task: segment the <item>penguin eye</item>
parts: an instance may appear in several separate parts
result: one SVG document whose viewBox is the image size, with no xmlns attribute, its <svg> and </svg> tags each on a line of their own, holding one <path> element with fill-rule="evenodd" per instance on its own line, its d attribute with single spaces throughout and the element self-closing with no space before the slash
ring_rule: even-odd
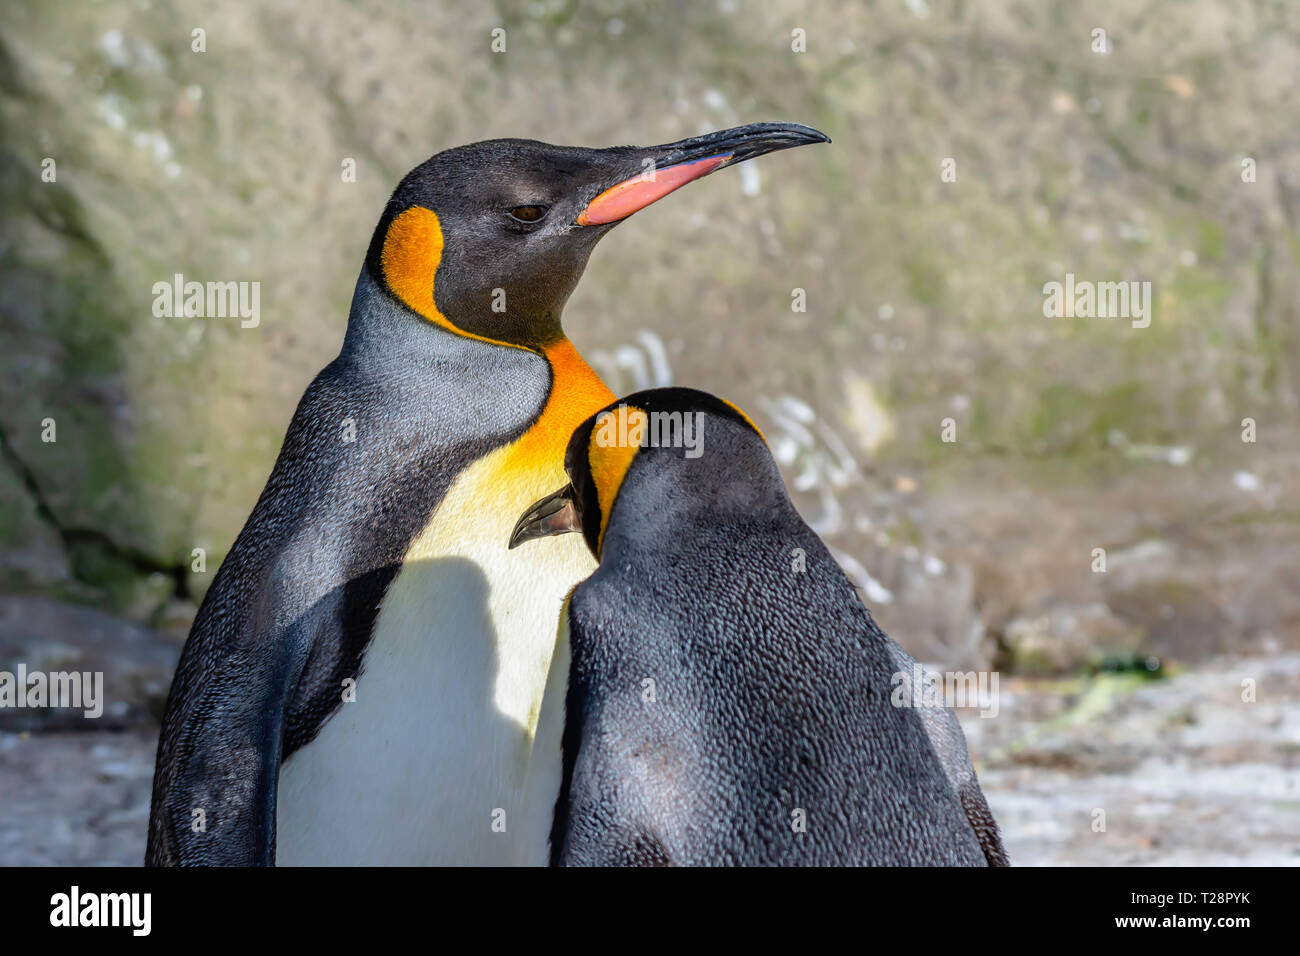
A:
<svg viewBox="0 0 1300 956">
<path fill-rule="evenodd" d="M 517 222 L 528 224 L 536 223 L 546 216 L 549 207 L 538 205 L 522 205 L 509 210 L 508 215 Z"/>
</svg>

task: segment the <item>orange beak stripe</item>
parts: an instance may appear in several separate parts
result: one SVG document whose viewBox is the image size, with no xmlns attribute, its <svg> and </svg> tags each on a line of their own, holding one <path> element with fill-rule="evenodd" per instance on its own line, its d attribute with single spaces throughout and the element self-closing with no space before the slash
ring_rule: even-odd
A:
<svg viewBox="0 0 1300 956">
<path fill-rule="evenodd" d="M 681 163 L 631 178 L 608 189 L 591 201 L 577 219 L 577 223 L 583 226 L 607 224 L 627 217 L 690 182 L 711 173 L 731 159 L 731 153 Z"/>
</svg>

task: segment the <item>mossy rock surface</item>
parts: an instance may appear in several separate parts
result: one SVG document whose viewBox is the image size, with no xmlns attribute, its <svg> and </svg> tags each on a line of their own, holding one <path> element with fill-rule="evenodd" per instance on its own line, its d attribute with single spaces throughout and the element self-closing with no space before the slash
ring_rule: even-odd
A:
<svg viewBox="0 0 1300 956">
<path fill-rule="evenodd" d="M 696 184 L 605 239 L 566 313 L 568 333 L 620 391 L 641 385 L 658 341 L 674 382 L 708 388 L 746 406 L 778 445 L 798 502 L 830 544 L 872 576 L 877 614 L 912 650 L 925 656 L 990 660 L 1006 618 L 1057 603 L 1082 607 L 1117 594 L 1085 569 L 1092 546 L 1126 547 L 1163 528 L 1214 608 L 1193 613 L 1241 642 L 1299 634 L 1293 603 L 1255 587 L 1225 588 L 1215 568 L 1272 582 L 1300 540 L 1295 522 L 1267 531 L 1267 516 L 1295 493 L 1300 342 L 1300 217 L 1290 183 L 1300 181 L 1300 150 L 1286 133 L 1300 74 L 1294 5 L 1237 6 L 1208 0 L 1162 6 L 1158 24 L 1129 3 L 1015 2 L 680 4 L 669 17 L 625 0 L 457 4 L 327 0 L 297 9 L 267 0 L 238 4 L 10 1 L 0 11 L 0 419 L 8 452 L 0 467 L 5 588 L 57 594 L 147 619 L 185 620 L 173 604 L 200 598 L 261 489 L 301 390 L 339 348 L 356 273 L 384 200 L 404 171 L 441 148 L 502 135 L 590 145 L 661 142 L 742 122 L 787 118 L 826 129 L 834 144 L 780 154 Z M 1070 273 L 1083 280 L 1151 282 L 1153 321 L 1043 317 L 1044 285 Z M 260 282 L 261 321 L 156 318 L 152 288 L 179 273 L 195 281 Z M 1227 531 L 1213 538 L 1189 530 L 1202 515 Z M 808 408 L 811 420 L 782 419 L 787 397 Z M 1258 444 L 1239 441 L 1244 417 L 1259 423 Z M 1098 23 L 1111 40 L 1106 56 L 1090 49 Z M 807 313 L 791 312 L 793 289 L 806 290 Z M 206 550 L 207 571 L 190 571 L 193 549 Z M 507 52 L 492 53 L 493 29 L 506 30 Z M 1236 471 L 1255 476 L 1258 491 L 1234 486 Z M 57 442 L 41 441 L 44 420 L 57 422 Z M 57 181 L 42 182 L 43 160 L 55 160 Z M 806 53 L 791 51 L 793 30 L 804 30 Z M 939 438 L 950 417 L 958 440 Z"/>
</svg>

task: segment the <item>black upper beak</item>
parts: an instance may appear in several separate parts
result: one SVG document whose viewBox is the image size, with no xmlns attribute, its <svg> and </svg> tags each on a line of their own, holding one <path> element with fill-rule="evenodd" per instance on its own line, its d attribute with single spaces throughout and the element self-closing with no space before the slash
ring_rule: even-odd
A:
<svg viewBox="0 0 1300 956">
<path fill-rule="evenodd" d="M 825 134 L 800 124 L 778 123 L 760 123 L 721 131 L 659 146 L 626 151 L 631 162 L 624 170 L 622 178 L 593 198 L 576 218 L 576 224 L 582 226 L 602 225 L 619 221 L 688 183 L 721 168 L 771 152 L 831 140 Z"/>
<path fill-rule="evenodd" d="M 792 123 L 756 123 L 703 135 L 647 149 L 645 152 L 653 156 L 656 169 L 663 169 L 682 163 L 724 155 L 730 157 L 723 165 L 728 166 L 772 152 L 810 144 L 832 142 L 827 135 L 810 127 Z"/>
<path fill-rule="evenodd" d="M 576 493 L 572 485 L 567 485 L 532 505 L 519 519 L 511 535 L 508 546 L 511 550 L 527 540 L 583 530 L 576 502 Z"/>
</svg>

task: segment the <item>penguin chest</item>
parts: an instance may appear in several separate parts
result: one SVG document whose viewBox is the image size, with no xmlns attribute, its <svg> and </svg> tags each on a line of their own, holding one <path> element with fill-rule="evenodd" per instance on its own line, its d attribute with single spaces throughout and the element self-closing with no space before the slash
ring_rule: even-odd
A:
<svg viewBox="0 0 1300 956">
<path fill-rule="evenodd" d="M 566 481 L 557 456 L 524 467 L 508 447 L 482 458 L 460 474 L 409 551 L 382 604 L 354 695 L 282 768 L 277 814 L 277 862 L 284 864 L 410 864 L 546 864 L 551 823 L 561 775 L 561 736 L 569 654 L 557 636 L 560 610 L 567 593 L 596 566 L 580 534 L 532 540 L 512 551 L 506 547 L 515 522 L 527 507 Z"/>
</svg>

